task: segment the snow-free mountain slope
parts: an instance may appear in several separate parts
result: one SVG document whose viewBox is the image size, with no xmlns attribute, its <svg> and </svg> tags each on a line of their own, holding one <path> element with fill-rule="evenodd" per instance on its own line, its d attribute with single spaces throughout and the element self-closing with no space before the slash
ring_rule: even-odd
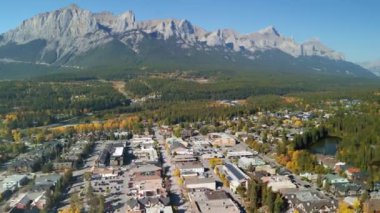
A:
<svg viewBox="0 0 380 213">
<path fill-rule="evenodd" d="M 317 40 L 311 40 L 300 44 L 292 39 L 281 35 L 278 30 L 271 26 L 250 34 L 241 34 L 230 29 L 222 29 L 210 32 L 192 24 L 187 20 L 165 19 L 137 21 L 134 13 L 130 11 L 117 15 L 108 12 L 94 13 L 80 8 L 75 5 L 71 5 L 65 8 L 37 15 L 25 21 L 19 26 L 5 33 L 0 36 L 0 59 L 8 59 L 33 63 L 90 67 L 101 65 L 107 67 L 107 60 L 114 66 L 119 64 L 124 66 L 149 67 L 157 66 L 161 63 L 166 64 L 170 68 L 193 68 L 179 63 L 193 64 L 197 69 L 207 63 L 203 68 L 217 67 L 224 67 L 224 64 L 233 64 L 234 69 L 241 67 L 255 69 L 257 64 L 266 65 L 261 62 L 267 52 L 279 51 L 291 56 L 287 62 L 299 70 L 305 69 L 322 70 L 356 76 L 366 76 L 371 75 L 367 70 L 350 65 L 351 63 L 344 61 L 343 55 L 327 47 Z M 319 57 L 343 66 L 334 66 L 334 69 L 329 69 L 328 64 L 320 64 Z M 303 57 L 316 57 L 315 60 L 308 60 L 309 64 L 300 63 Z M 275 57 L 271 57 L 273 61 L 277 61 Z M 296 65 L 303 64 L 302 68 Z"/>
</svg>

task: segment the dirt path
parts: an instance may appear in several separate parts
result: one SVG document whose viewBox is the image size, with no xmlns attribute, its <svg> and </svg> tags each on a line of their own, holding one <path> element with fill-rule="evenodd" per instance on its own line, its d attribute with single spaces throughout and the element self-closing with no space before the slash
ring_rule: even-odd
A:
<svg viewBox="0 0 380 213">
<path fill-rule="evenodd" d="M 129 96 L 126 91 L 126 83 L 123 81 L 111 81 L 113 88 L 123 95 L 127 98 L 129 98 Z"/>
</svg>

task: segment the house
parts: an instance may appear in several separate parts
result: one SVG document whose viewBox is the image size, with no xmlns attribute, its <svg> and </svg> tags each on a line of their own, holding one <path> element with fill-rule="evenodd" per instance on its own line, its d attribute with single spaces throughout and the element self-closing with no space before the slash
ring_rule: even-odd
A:
<svg viewBox="0 0 380 213">
<path fill-rule="evenodd" d="M 349 167 L 345 172 L 345 173 L 347 176 L 349 180 L 353 180 L 355 176 L 359 174 L 360 173 L 360 169 L 355 167 Z"/>
<path fill-rule="evenodd" d="M 319 192 L 307 189 L 290 189 L 288 190 L 284 190 L 282 193 L 284 197 L 288 202 L 288 206 L 295 209 L 301 213 L 315 213 L 313 212 L 325 213 L 336 212 L 338 205 L 337 201 L 322 195 Z"/>
<path fill-rule="evenodd" d="M 301 173 L 300 176 L 301 177 L 311 181 L 316 181 L 318 178 L 318 174 L 314 174 L 306 172 L 305 173 Z"/>
<path fill-rule="evenodd" d="M 227 147 L 235 146 L 236 144 L 236 140 L 230 135 L 226 133 L 209 133 L 208 136 L 209 141 L 210 139 L 210 143 L 212 146 Z"/>
<path fill-rule="evenodd" d="M 178 163 L 177 166 L 178 167 L 180 171 L 182 176 L 186 176 L 186 174 L 190 174 L 203 175 L 203 174 L 205 170 L 204 166 L 199 161 L 195 161 L 193 162 L 186 162 Z"/>
<path fill-rule="evenodd" d="M 44 191 L 40 193 L 33 201 L 31 205 L 32 207 L 36 207 L 37 209 L 42 210 L 46 207 L 47 201 L 48 198 L 45 195 L 45 191 Z"/>
<path fill-rule="evenodd" d="M 11 196 L 12 192 L 11 190 L 3 188 L 4 187 L 0 187 L 0 197 L 4 199 L 5 198 L 9 198 Z"/>
<path fill-rule="evenodd" d="M 212 191 L 207 190 L 203 191 L 197 191 L 191 192 L 189 193 L 189 197 L 190 201 L 195 208 L 193 209 L 195 213 L 240 213 L 240 209 L 239 208 L 236 204 L 228 195 L 225 191 Z"/>
<path fill-rule="evenodd" d="M 19 209 L 23 209 L 24 210 L 28 209 L 32 201 L 27 195 L 25 195 L 19 200 L 18 201 L 15 207 L 15 208 Z"/>
<path fill-rule="evenodd" d="M 227 164 L 223 165 L 223 172 L 226 176 L 227 177 L 230 184 L 230 187 L 231 191 L 236 192 L 236 189 L 241 185 L 247 188 L 248 184 L 248 180 L 250 179 L 244 172 L 235 165 L 234 164 L 226 163 Z"/>
<path fill-rule="evenodd" d="M 364 189 L 366 188 L 361 185 L 356 183 L 352 183 L 351 182 L 347 183 L 336 183 L 331 185 L 330 190 L 332 192 L 336 195 L 341 197 L 352 196 L 360 196 L 363 192 L 364 194 Z"/>
<path fill-rule="evenodd" d="M 37 176 L 35 180 L 35 186 L 37 186 L 49 188 L 55 186 L 55 185 L 61 177 L 59 174 L 56 174 L 52 173 L 54 174 L 43 175 Z"/>
<path fill-rule="evenodd" d="M 298 187 L 293 183 L 292 182 L 288 176 L 282 175 L 275 175 L 273 176 L 268 176 L 261 178 L 262 182 L 267 184 L 267 186 L 271 188 L 273 192 L 278 192 L 284 189 L 293 189 Z"/>
<path fill-rule="evenodd" d="M 204 178 L 192 177 L 188 177 L 190 178 L 185 178 L 185 180 L 184 182 L 187 189 L 205 189 L 216 190 L 216 183 L 215 179 L 211 178 Z"/>
<path fill-rule="evenodd" d="M 241 157 L 238 161 L 238 166 L 244 170 L 248 170 L 251 166 L 257 167 L 255 166 L 261 166 L 266 164 L 263 160 L 257 157 L 253 158 Z"/>
<path fill-rule="evenodd" d="M 330 184 L 343 183 L 347 183 L 350 181 L 346 178 L 342 177 L 338 175 L 331 174 L 327 174 L 324 179 L 323 184 L 323 186 L 326 186 L 326 183 Z"/>
<path fill-rule="evenodd" d="M 347 168 L 347 166 L 345 162 L 339 162 L 337 163 L 336 163 L 334 167 L 334 171 L 337 173 L 344 172 Z"/>
<path fill-rule="evenodd" d="M 28 179 L 26 175 L 12 175 L 7 177 L 2 181 L 2 185 L 3 189 L 8 189 L 13 191 L 14 190 L 18 188 L 27 183 Z"/>
</svg>

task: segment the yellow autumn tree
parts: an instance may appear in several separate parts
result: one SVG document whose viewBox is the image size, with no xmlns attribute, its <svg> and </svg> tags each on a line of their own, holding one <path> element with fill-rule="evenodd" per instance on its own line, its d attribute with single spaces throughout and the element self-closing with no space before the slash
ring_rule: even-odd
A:
<svg viewBox="0 0 380 213">
<path fill-rule="evenodd" d="M 338 213 L 355 213 L 355 211 L 354 210 L 350 208 L 348 204 L 342 201 L 340 203 L 339 201 L 339 206 L 337 212 Z"/>
<path fill-rule="evenodd" d="M 22 136 L 20 131 L 18 130 L 12 130 L 12 136 L 14 141 L 18 143 L 19 142 L 21 141 Z"/>
</svg>

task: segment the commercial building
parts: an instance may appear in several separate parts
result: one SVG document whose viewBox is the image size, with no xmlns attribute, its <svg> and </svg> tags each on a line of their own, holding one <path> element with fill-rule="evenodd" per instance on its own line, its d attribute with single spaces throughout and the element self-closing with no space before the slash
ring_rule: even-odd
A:
<svg viewBox="0 0 380 213">
<path fill-rule="evenodd" d="M 158 163 L 158 155 L 157 150 L 152 147 L 148 147 L 150 148 L 141 148 L 139 149 L 137 148 L 133 150 L 133 154 L 135 158 L 134 162 L 137 164 L 154 164 Z"/>
<path fill-rule="evenodd" d="M 246 170 L 250 168 L 248 167 L 255 166 L 253 167 L 260 166 L 267 164 L 261 159 L 257 157 L 253 158 L 252 158 L 243 157 L 238 160 L 238 166 L 243 169 Z"/>
<path fill-rule="evenodd" d="M 133 184 L 137 190 L 138 192 L 138 196 L 139 198 L 150 197 L 158 197 L 163 196 L 161 195 L 165 193 L 165 191 L 162 186 L 162 170 L 161 168 L 154 165 L 148 164 L 149 165 L 138 166 L 138 167 L 134 169 L 132 178 L 133 180 Z"/>
<path fill-rule="evenodd" d="M 195 208 L 195 209 L 192 210 L 197 213 L 240 213 L 240 209 L 239 208 L 236 204 L 228 195 L 225 191 L 210 191 L 206 190 L 204 191 L 198 191 L 190 192 L 189 195 L 190 201 Z"/>
<path fill-rule="evenodd" d="M 289 178 L 288 176 L 276 175 L 275 176 L 271 176 L 263 177 L 261 180 L 264 182 L 262 183 L 267 183 L 267 186 L 271 188 L 273 192 L 277 192 L 282 190 L 285 189 L 294 189 L 298 187 L 294 184 L 292 182 Z"/>
<path fill-rule="evenodd" d="M 225 157 L 229 158 L 233 158 L 248 157 L 254 157 L 252 156 L 257 155 L 257 152 L 245 151 L 229 151 L 228 153 L 227 151 L 227 156 Z"/>
<path fill-rule="evenodd" d="M 144 148 L 149 148 L 154 146 L 154 141 L 152 137 L 150 136 L 144 136 L 140 137 L 138 136 L 134 136 L 133 138 L 129 140 L 131 147 L 139 147 L 137 146 Z"/>
<path fill-rule="evenodd" d="M 256 172 L 264 172 L 269 174 L 272 175 L 276 174 L 276 169 L 269 165 L 259 165 L 261 166 L 256 166 L 255 169 Z"/>
<path fill-rule="evenodd" d="M 210 140 L 210 144 L 214 146 L 225 147 L 229 147 L 234 146 L 236 145 L 236 141 L 231 135 L 224 133 L 211 133 L 209 134 L 208 135 L 208 139 Z"/>
<path fill-rule="evenodd" d="M 216 190 L 216 183 L 215 179 L 211 178 L 204 178 L 192 177 L 188 177 L 190 178 L 185 178 L 185 185 L 187 189 L 192 189 L 190 190 L 199 189 L 203 189 Z"/>
<path fill-rule="evenodd" d="M 234 192 L 236 192 L 237 187 L 238 187 L 241 185 L 245 187 L 249 186 L 248 185 L 248 181 L 250 178 L 240 169 L 236 166 L 232 164 L 228 163 L 226 163 L 223 167 L 223 172 L 227 177 L 230 184 L 230 189 Z"/>
<path fill-rule="evenodd" d="M 196 161 L 192 162 L 186 162 L 178 163 L 177 166 L 178 167 L 180 171 L 182 176 L 185 176 L 191 174 L 201 175 L 203 174 L 205 170 L 204 166 L 200 162 Z"/>
<path fill-rule="evenodd" d="M 123 165 L 125 153 L 125 148 L 123 147 L 113 147 L 113 152 L 110 157 L 110 165 L 113 166 L 119 166 Z"/>
</svg>

